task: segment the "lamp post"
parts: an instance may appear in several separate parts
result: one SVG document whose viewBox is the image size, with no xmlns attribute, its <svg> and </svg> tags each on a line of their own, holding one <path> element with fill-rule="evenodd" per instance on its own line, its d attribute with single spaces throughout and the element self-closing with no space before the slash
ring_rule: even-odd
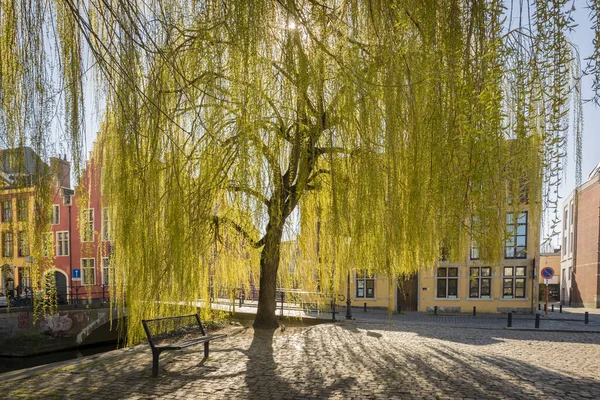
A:
<svg viewBox="0 0 600 400">
<path fill-rule="evenodd" d="M 346 307 L 346 319 L 348 320 L 352 319 L 351 306 L 351 300 L 350 279 L 350 271 L 348 271 L 347 280 L 347 286 Z"/>
</svg>

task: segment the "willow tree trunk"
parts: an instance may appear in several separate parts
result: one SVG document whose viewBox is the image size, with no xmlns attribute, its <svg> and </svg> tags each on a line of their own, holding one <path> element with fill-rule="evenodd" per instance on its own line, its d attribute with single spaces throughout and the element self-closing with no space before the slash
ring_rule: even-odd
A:
<svg viewBox="0 0 600 400">
<path fill-rule="evenodd" d="M 277 275 L 280 257 L 281 241 L 284 223 L 281 221 L 273 224 L 270 222 L 267 227 L 266 238 L 265 244 L 261 252 L 260 267 L 260 282 L 259 297 L 257 313 L 254 324 L 254 328 L 269 329 L 273 329 L 279 326 L 275 315 L 276 307 L 276 297 Z"/>
</svg>

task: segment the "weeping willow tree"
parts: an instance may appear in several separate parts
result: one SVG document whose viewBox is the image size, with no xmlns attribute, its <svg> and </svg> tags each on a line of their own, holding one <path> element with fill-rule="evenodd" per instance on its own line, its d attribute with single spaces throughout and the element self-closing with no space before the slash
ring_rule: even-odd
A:
<svg viewBox="0 0 600 400">
<path fill-rule="evenodd" d="M 452 259 L 462 259 L 468 242 L 476 239 L 487 262 L 501 259 L 506 210 L 517 207 L 525 189 L 529 193 L 532 227 L 540 221 L 543 210 L 556 208 L 556 187 L 560 180 L 572 103 L 578 104 L 578 69 L 565 34 L 572 27 L 567 0 L 515 2 L 495 0 L 381 1 L 372 0 L 158 1 L 59 0 L 44 2 L 17 0 L 1 4 L 2 54 L 1 63 L 2 136 L 17 137 L 21 129 L 8 123 L 12 115 L 48 115 L 47 110 L 32 110 L 18 100 L 23 92 L 43 93 L 36 82 L 49 82 L 42 65 L 59 63 L 66 124 L 74 155 L 80 156 L 83 107 L 82 75 L 88 66 L 96 72 L 98 95 L 106 102 L 97 151 L 101 152 L 103 200 L 110 208 L 117 305 L 126 305 L 130 321 L 196 306 L 196 301 L 252 284 L 261 287 L 255 327 L 273 327 L 277 285 L 338 293 L 349 270 L 364 269 L 393 277 L 435 265 L 443 250 Z M 295 239 L 299 255 L 291 272 L 281 242 Z M 46 28 L 36 31 L 28 13 L 45 10 L 39 18 Z M 38 60 L 23 59 L 32 41 L 38 41 Z M 142 334 L 137 324 L 129 324 L 129 341 L 136 341 Z M 581 121 L 576 120 L 575 137 L 580 138 Z M 22 68 L 38 80 L 27 80 Z"/>
</svg>

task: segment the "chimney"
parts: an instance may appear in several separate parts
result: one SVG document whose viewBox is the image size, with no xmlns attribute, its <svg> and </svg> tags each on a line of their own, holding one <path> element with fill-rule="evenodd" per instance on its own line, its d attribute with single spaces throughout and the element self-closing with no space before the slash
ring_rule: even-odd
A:
<svg viewBox="0 0 600 400">
<path fill-rule="evenodd" d="M 51 167 L 52 173 L 56 176 L 58 187 L 64 187 L 71 188 L 70 177 L 70 162 L 66 160 L 66 156 L 62 160 L 60 156 L 58 158 L 52 157 L 50 161 L 51 161 Z"/>
</svg>

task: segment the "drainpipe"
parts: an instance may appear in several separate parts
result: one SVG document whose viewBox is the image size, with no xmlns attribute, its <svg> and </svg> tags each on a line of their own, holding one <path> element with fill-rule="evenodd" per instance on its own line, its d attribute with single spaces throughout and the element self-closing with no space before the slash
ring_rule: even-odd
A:
<svg viewBox="0 0 600 400">
<path fill-rule="evenodd" d="M 531 314 L 535 314 L 534 301 L 534 297 L 537 297 L 534 291 L 535 283 L 537 280 L 537 274 L 535 268 L 536 262 L 536 257 L 534 256 L 532 263 L 532 281 L 531 302 Z"/>
<path fill-rule="evenodd" d="M 69 246 L 69 271 L 70 269 L 69 280 L 70 284 L 69 297 L 71 297 L 71 302 L 72 300 L 73 283 L 72 278 L 73 274 L 72 261 L 72 233 L 71 220 L 72 222 L 71 213 L 71 204 L 69 204 L 68 207 L 69 210 L 68 215 L 68 220 L 69 238 L 68 242 Z M 71 196 L 71 203 L 73 201 Z"/>
</svg>

